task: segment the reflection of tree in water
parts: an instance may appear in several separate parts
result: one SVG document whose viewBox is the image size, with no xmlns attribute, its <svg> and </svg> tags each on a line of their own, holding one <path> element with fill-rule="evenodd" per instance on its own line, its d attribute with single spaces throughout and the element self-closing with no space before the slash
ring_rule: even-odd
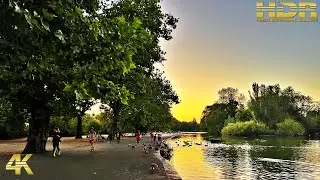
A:
<svg viewBox="0 0 320 180">
<path fill-rule="evenodd" d="M 224 179 L 233 179 L 237 173 L 237 167 L 239 163 L 239 158 L 237 150 L 234 146 L 229 146 L 231 147 L 220 147 L 210 148 L 205 154 L 205 159 L 208 163 L 218 167 L 221 168 L 222 174 L 221 174 Z"/>
<path fill-rule="evenodd" d="M 299 160 L 299 148 L 281 147 L 267 147 L 265 148 L 256 148 L 250 153 L 253 160 L 253 169 L 257 177 L 269 179 L 275 178 L 280 179 L 309 179 L 315 176 L 314 172 L 315 168 L 312 164 L 303 163 L 295 160 Z"/>
<path fill-rule="evenodd" d="M 227 144 L 213 144 L 213 146 L 204 148 L 205 161 L 212 166 L 220 168 L 222 179 L 300 179 L 320 179 L 320 163 L 310 163 L 310 160 L 305 160 L 307 156 L 311 156 L 314 158 L 315 151 L 317 151 L 320 147 L 319 145 L 307 146 L 306 142 L 302 139 L 296 138 L 266 138 L 264 139 L 247 139 L 236 142 L 230 140 L 231 143 L 223 142 Z"/>
</svg>

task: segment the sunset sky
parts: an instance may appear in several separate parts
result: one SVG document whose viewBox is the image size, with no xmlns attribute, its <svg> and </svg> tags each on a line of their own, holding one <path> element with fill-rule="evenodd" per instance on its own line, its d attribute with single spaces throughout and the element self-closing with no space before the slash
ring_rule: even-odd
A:
<svg viewBox="0 0 320 180">
<path fill-rule="evenodd" d="M 200 116 L 205 106 L 211 104 L 217 100 L 217 93 L 219 89 L 230 86 L 238 89 L 247 96 L 253 82 L 272 84 L 279 83 L 282 88 L 291 85 L 296 90 L 311 96 L 316 100 L 320 100 L 320 60 L 319 55 L 320 27 L 319 23 L 256 23 L 256 1 L 250 0 L 164 0 L 162 4 L 163 10 L 172 14 L 180 19 L 178 27 L 173 33 L 174 39 L 168 42 L 162 42 L 163 49 L 167 52 L 166 57 L 168 59 L 163 68 L 167 77 L 180 97 L 181 103 L 173 107 L 172 113 L 178 120 L 189 121 L 195 118 L 199 121 Z"/>
</svg>

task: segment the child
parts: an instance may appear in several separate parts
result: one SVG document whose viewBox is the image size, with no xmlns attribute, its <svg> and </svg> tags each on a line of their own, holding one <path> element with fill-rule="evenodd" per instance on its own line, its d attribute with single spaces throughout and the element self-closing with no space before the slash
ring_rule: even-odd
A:
<svg viewBox="0 0 320 180">
<path fill-rule="evenodd" d="M 141 139 L 140 131 L 139 130 L 136 134 L 136 139 L 137 143 L 139 143 Z"/>
<path fill-rule="evenodd" d="M 59 157 L 61 152 L 59 147 L 61 140 L 60 132 L 59 128 L 56 127 L 53 131 L 53 141 L 52 139 L 53 145 L 53 157 L 56 157 L 56 151 L 58 151 L 58 155 Z"/>
<path fill-rule="evenodd" d="M 94 151 L 94 143 L 96 136 L 96 132 L 95 132 L 93 127 L 92 127 L 89 133 L 89 141 L 91 145 L 91 151 Z"/>
</svg>

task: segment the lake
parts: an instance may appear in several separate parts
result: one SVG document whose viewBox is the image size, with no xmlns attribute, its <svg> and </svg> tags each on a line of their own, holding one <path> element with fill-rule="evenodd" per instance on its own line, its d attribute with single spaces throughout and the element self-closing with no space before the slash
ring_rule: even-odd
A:
<svg viewBox="0 0 320 180">
<path fill-rule="evenodd" d="M 166 142 L 174 149 L 174 153 L 171 162 L 183 180 L 191 180 L 242 179 L 246 180 L 253 179 L 277 179 L 320 180 L 320 144 L 319 140 L 306 140 L 302 138 L 282 138 L 272 137 L 257 139 L 233 138 L 223 139 L 223 143 L 212 144 L 204 139 L 203 135 L 198 134 L 192 135 L 184 135 L 176 139 L 171 139 Z M 183 146 L 185 140 L 192 142 L 192 146 Z"/>
</svg>

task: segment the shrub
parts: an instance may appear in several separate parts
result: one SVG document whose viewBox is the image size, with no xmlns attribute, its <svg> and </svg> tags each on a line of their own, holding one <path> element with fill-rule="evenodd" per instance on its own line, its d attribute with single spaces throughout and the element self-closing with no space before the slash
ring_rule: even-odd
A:
<svg viewBox="0 0 320 180">
<path fill-rule="evenodd" d="M 293 119 L 289 118 L 286 118 L 283 122 L 277 123 L 277 131 L 276 131 L 278 135 L 290 136 L 299 135 L 303 135 L 305 132 L 305 130 L 301 123 L 298 122 Z"/>
<path fill-rule="evenodd" d="M 264 134 L 268 130 L 265 124 L 257 121 L 255 120 L 250 120 L 250 121 L 230 123 L 223 128 L 221 132 L 222 135 L 225 136 L 256 136 L 262 134 Z"/>
<path fill-rule="evenodd" d="M 233 123 L 237 122 L 235 118 L 229 118 L 225 121 L 224 126 L 225 126 L 231 123 Z"/>
</svg>

